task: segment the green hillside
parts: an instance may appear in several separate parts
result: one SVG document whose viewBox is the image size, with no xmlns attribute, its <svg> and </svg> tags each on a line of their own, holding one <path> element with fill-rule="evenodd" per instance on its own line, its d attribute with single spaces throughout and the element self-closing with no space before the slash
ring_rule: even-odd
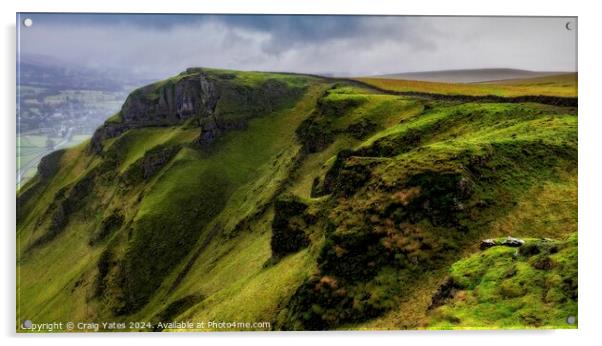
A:
<svg viewBox="0 0 602 346">
<path fill-rule="evenodd" d="M 575 328 L 560 321 L 577 314 L 576 238 L 577 226 L 577 108 L 532 103 L 500 102 L 466 102 L 460 99 L 395 95 L 350 81 L 300 75 L 203 69 L 190 69 L 177 76 L 133 91 L 117 114 L 100 127 L 91 140 L 76 147 L 56 152 L 42 159 L 37 174 L 17 194 L 17 325 L 27 318 L 37 323 L 57 321 L 147 321 L 153 326 L 133 326 L 134 330 L 174 330 L 156 323 L 178 321 L 269 322 L 268 330 L 452 328 Z M 520 237 L 528 242 L 517 248 L 502 245 L 479 250 L 483 238 Z M 503 313 L 492 312 L 492 306 L 503 307 Z M 267 329 L 263 326 L 236 329 Z"/>
</svg>

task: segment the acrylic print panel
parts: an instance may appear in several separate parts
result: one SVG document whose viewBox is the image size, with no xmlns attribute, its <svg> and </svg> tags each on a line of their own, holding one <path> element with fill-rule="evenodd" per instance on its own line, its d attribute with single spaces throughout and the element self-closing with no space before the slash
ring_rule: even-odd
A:
<svg viewBox="0 0 602 346">
<path fill-rule="evenodd" d="M 210 331 L 577 328 L 577 17 L 463 17 L 21 13 L 17 15 L 18 50 L 17 77 L 17 332 Z"/>
</svg>

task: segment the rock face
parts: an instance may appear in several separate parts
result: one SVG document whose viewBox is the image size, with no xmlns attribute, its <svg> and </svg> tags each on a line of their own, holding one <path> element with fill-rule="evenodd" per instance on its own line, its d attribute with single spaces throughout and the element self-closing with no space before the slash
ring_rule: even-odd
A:
<svg viewBox="0 0 602 346">
<path fill-rule="evenodd" d="M 206 116 L 214 113 L 219 97 L 218 91 L 214 83 L 206 74 L 201 72 L 190 77 L 186 77 L 176 82 L 170 80 L 157 84 L 152 84 L 137 90 L 128 97 L 123 106 L 121 112 L 122 119 L 127 123 L 133 123 L 142 122 L 147 124 L 165 124 L 176 123 L 196 115 Z"/>
<path fill-rule="evenodd" d="M 169 80 L 149 85 L 136 90 L 129 95 L 122 107 L 120 112 L 121 122 L 107 122 L 96 131 L 92 137 L 90 149 L 94 154 L 102 151 L 102 142 L 107 139 L 116 137 L 133 128 L 153 126 L 166 126 L 180 123 L 195 116 L 202 118 L 209 117 L 214 114 L 220 96 L 215 82 L 204 71 L 182 77 L 178 80 Z"/>
<path fill-rule="evenodd" d="M 525 241 L 521 239 L 508 236 L 508 237 L 500 239 L 486 239 L 481 241 L 480 245 L 480 249 L 483 250 L 496 246 L 519 247 L 524 246 L 522 245 L 526 242 Z"/>
<path fill-rule="evenodd" d="M 493 247 L 497 245 L 495 241 L 496 240 L 490 239 L 484 239 L 486 240 L 482 240 L 480 244 L 480 249 L 482 250 L 489 249 L 487 248 Z"/>
<path fill-rule="evenodd" d="M 502 245 L 512 247 L 519 247 L 523 245 L 524 243 L 525 242 L 521 239 L 515 238 L 508 236 L 510 237 L 508 237 L 502 241 Z"/>
<path fill-rule="evenodd" d="M 91 140 L 90 149 L 91 153 L 100 153 L 103 148 L 103 141 L 118 136 L 131 129 L 144 127 L 163 126 L 170 126 L 184 123 L 201 128 L 196 142 L 199 146 L 211 143 L 218 137 L 228 130 L 245 128 L 249 118 L 275 111 L 283 107 L 291 105 L 304 94 L 306 86 L 294 85 L 273 77 L 259 81 L 251 82 L 236 75 L 202 69 L 189 69 L 178 76 L 137 89 L 129 95 L 115 119 L 109 120 L 96 131 Z"/>
</svg>

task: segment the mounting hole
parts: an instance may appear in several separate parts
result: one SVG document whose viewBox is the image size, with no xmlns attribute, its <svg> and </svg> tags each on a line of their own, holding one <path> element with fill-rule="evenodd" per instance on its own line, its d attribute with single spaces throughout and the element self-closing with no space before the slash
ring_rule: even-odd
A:
<svg viewBox="0 0 602 346">
<path fill-rule="evenodd" d="M 31 18 L 27 18 L 23 20 L 23 25 L 26 27 L 31 27 L 33 24 L 33 20 Z"/>
</svg>

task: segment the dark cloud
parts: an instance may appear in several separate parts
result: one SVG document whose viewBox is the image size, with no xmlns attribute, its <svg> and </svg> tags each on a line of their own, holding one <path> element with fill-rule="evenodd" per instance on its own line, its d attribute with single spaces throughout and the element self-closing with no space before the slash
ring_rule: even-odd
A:
<svg viewBox="0 0 602 346">
<path fill-rule="evenodd" d="M 70 63 L 99 68 L 116 68 L 135 72 L 155 79 L 173 74 L 191 66 L 207 66 L 236 69 L 284 71 L 354 75 L 465 68 L 501 67 L 541 70 L 576 70 L 576 31 L 567 31 L 563 24 L 575 18 L 491 17 L 302 16 L 248 15 L 181 15 L 67 14 L 26 14 L 35 21 L 31 28 L 20 28 L 22 54 L 46 55 Z"/>
</svg>

